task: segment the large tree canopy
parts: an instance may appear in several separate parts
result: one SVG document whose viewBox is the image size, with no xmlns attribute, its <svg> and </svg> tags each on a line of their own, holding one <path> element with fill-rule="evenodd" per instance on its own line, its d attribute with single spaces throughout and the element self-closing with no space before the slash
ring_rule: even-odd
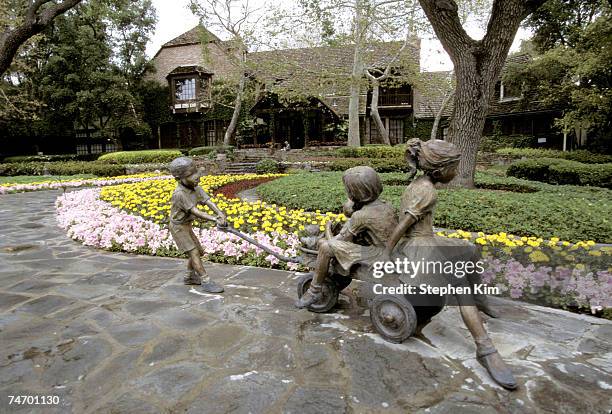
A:
<svg viewBox="0 0 612 414">
<path fill-rule="evenodd" d="M 33 39 L 17 56 L 13 67 L 0 86 L 0 112 L 2 116 L 0 125 L 5 131 L 5 135 L 64 135 L 72 133 L 75 128 L 89 130 L 89 126 L 94 125 L 106 135 L 114 135 L 123 129 L 130 128 L 137 132 L 148 132 L 148 127 L 142 120 L 142 100 L 139 94 L 142 90 L 139 85 L 145 66 L 145 45 L 154 27 L 155 13 L 150 0 L 91 0 L 81 4 L 55 20 L 55 24 Z M 21 125 L 21 130 L 14 130 Z"/>
<path fill-rule="evenodd" d="M 534 33 L 532 40 L 536 46 L 541 52 L 559 46 L 563 46 L 574 47 L 579 40 L 584 30 L 601 12 L 602 8 L 607 4 L 607 0 L 549 0 L 545 3 L 526 19 L 524 26 L 532 30 Z"/>
<path fill-rule="evenodd" d="M 566 132 L 578 128 L 589 130 L 599 140 L 599 150 L 609 144 L 612 122 L 612 49 L 604 45 L 612 45 L 612 7 L 600 1 L 597 8 L 592 12 L 593 17 L 587 25 L 577 21 L 572 25 L 567 21 L 564 13 L 553 13 L 552 5 L 546 4 L 549 20 L 540 20 L 544 33 L 551 33 L 549 27 L 565 26 L 564 33 L 571 33 L 571 41 L 558 37 L 558 41 L 547 41 L 553 38 L 548 36 L 546 42 L 539 44 L 539 49 L 544 51 L 535 55 L 529 64 L 510 66 L 504 77 L 504 81 L 522 90 L 524 97 L 523 104 L 528 105 L 533 101 L 538 101 L 549 107 L 559 108 L 563 114 L 557 121 L 558 127 Z M 538 41 L 540 26 L 534 27 L 536 35 L 534 40 Z M 566 7 L 559 2 L 553 1 L 562 12 Z"/>
</svg>

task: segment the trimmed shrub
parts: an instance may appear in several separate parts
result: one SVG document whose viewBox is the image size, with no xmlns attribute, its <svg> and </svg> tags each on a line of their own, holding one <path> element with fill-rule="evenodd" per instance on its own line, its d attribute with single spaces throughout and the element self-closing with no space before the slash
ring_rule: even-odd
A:
<svg viewBox="0 0 612 414">
<path fill-rule="evenodd" d="M 601 154 L 590 152 L 586 150 L 563 151 L 548 149 L 526 148 L 503 148 L 495 151 L 500 154 L 529 158 L 553 158 L 564 159 L 589 164 L 612 163 L 612 155 Z"/>
<path fill-rule="evenodd" d="M 552 184 L 581 185 L 612 188 L 612 163 L 602 164 L 586 164 L 574 161 L 555 158 L 537 158 L 531 159 L 516 161 L 510 165 L 506 175 L 524 179 L 545 182 Z"/>
<path fill-rule="evenodd" d="M 273 173 L 277 173 L 282 171 L 282 167 L 280 163 L 272 159 L 264 159 L 257 162 L 256 167 L 256 173 L 260 174 Z"/>
<path fill-rule="evenodd" d="M 70 161 L 93 161 L 97 159 L 101 154 L 54 154 L 52 155 L 27 155 L 6 157 L 2 162 L 7 163 L 37 162 L 47 162 Z"/>
<path fill-rule="evenodd" d="M 189 150 L 189 156 L 204 156 L 214 152 L 215 153 L 229 153 L 229 154 L 233 153 L 234 147 L 232 146 L 205 146 L 201 147 L 196 147 Z"/>
<path fill-rule="evenodd" d="M 609 202 L 612 191 L 600 188 L 569 186 L 557 186 L 535 182 L 525 184 L 540 189 L 535 192 L 524 192 L 493 191 L 481 189 L 457 189 L 439 190 L 438 203 L 434 217 L 434 225 L 445 228 L 492 233 L 505 232 L 522 236 L 534 236 L 546 238 L 556 237 L 568 241 L 591 240 L 604 243 L 612 242 L 609 219 L 612 214 L 612 206 Z M 280 178 L 256 188 L 263 200 L 285 206 L 289 208 L 340 212 L 342 204 L 346 199 L 340 172 L 302 173 Z M 382 174 L 385 185 L 382 198 L 398 208 L 405 185 L 388 185 L 402 179 L 401 174 Z M 523 180 L 505 178 L 508 182 L 523 183 Z M 483 178 L 477 176 L 477 183 Z"/>
<path fill-rule="evenodd" d="M 484 136 L 481 141 L 479 149 L 484 152 L 494 152 L 499 149 L 506 148 L 508 149 L 527 148 L 538 143 L 535 137 L 530 135 L 518 135 L 502 135 Z"/>
<path fill-rule="evenodd" d="M 0 176 L 38 175 L 55 175 L 64 176 L 82 174 L 92 174 L 98 176 L 106 177 L 124 175 L 127 169 L 122 165 L 110 164 L 98 162 L 67 161 L 69 162 L 52 162 L 46 163 L 40 162 L 18 163 L 8 163 L 0 164 Z"/>
<path fill-rule="evenodd" d="M 156 163 L 165 163 L 170 162 L 175 158 L 183 156 L 183 153 L 179 150 L 144 150 L 140 151 L 124 151 L 105 154 L 99 157 L 97 161 L 114 164 L 133 164 Z"/>
<path fill-rule="evenodd" d="M 383 145 L 367 145 L 362 147 L 348 147 L 340 148 L 335 151 L 335 156 L 346 158 L 398 158 L 403 157 L 407 147 L 404 145 L 389 146 Z"/>
<path fill-rule="evenodd" d="M 355 166 L 364 165 L 371 167 L 380 173 L 401 172 L 408 172 L 408 166 L 405 160 L 401 158 L 347 158 L 345 159 L 339 159 L 330 163 L 326 168 L 332 171 L 344 171 Z"/>
</svg>

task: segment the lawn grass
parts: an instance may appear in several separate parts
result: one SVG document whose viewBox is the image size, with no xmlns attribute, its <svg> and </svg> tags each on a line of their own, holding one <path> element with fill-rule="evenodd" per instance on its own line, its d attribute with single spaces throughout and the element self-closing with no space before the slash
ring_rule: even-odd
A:
<svg viewBox="0 0 612 414">
<path fill-rule="evenodd" d="M 60 176 L 36 176 L 28 175 L 18 176 L 0 177 L 0 184 L 26 184 L 36 182 L 52 182 L 60 180 L 75 180 L 96 178 L 96 176 L 89 174 L 78 174 L 80 175 Z"/>
<path fill-rule="evenodd" d="M 592 240 L 603 243 L 612 243 L 612 191 L 603 188 L 572 186 L 558 186 L 512 178 L 506 178 L 480 172 L 476 177 L 476 185 L 485 188 L 439 190 L 437 207 L 434 219 L 434 225 L 445 228 L 492 233 L 504 232 L 522 236 L 555 237 L 569 241 Z M 264 200 L 295 209 L 300 209 L 340 212 L 342 203 L 346 200 L 340 172 L 297 174 L 281 178 L 258 187 L 257 192 Z M 381 174 L 385 187 L 381 197 L 399 209 L 400 199 L 406 183 L 404 173 Z"/>
</svg>

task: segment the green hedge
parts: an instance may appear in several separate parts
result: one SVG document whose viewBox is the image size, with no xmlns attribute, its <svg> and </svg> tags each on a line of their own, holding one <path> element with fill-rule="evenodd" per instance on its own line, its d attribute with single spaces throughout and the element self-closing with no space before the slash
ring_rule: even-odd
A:
<svg viewBox="0 0 612 414">
<path fill-rule="evenodd" d="M 333 161 L 325 167 L 331 171 L 344 171 L 355 166 L 364 165 L 370 166 L 380 173 L 395 172 L 408 172 L 408 166 L 406 162 L 403 158 L 347 158 L 345 159 L 338 159 Z"/>
<path fill-rule="evenodd" d="M 132 164 L 155 163 L 164 163 L 169 162 L 178 157 L 184 156 L 180 150 L 143 150 L 141 151 L 124 151 L 105 154 L 99 157 L 97 161 L 114 164 Z"/>
<path fill-rule="evenodd" d="M 563 151 L 547 149 L 527 148 L 503 148 L 495 151 L 500 154 L 529 158 L 558 158 L 590 164 L 611 163 L 612 161 L 612 155 L 593 153 L 586 150 Z"/>
<path fill-rule="evenodd" d="M 492 152 L 504 148 L 513 149 L 526 148 L 537 144 L 537 139 L 533 136 L 516 134 L 518 135 L 503 135 L 483 136 L 478 150 L 485 152 Z"/>
<path fill-rule="evenodd" d="M 507 175 L 519 178 L 544 182 L 552 184 L 557 184 L 580 185 L 612 188 L 612 163 L 602 164 L 586 164 L 574 161 L 555 158 L 536 158 L 516 161 L 510 165 L 507 171 Z"/>
<path fill-rule="evenodd" d="M 29 155 L 13 156 L 4 158 L 2 162 L 7 163 L 34 162 L 47 162 L 70 161 L 92 161 L 96 160 L 101 154 L 55 154 L 51 155 Z"/>
<path fill-rule="evenodd" d="M 189 156 L 202 156 L 210 154 L 214 152 L 215 154 L 220 152 L 227 153 L 232 153 L 235 147 L 232 146 L 205 146 L 201 147 L 197 147 L 193 148 L 189 151 Z"/>
<path fill-rule="evenodd" d="M 402 144 L 402 145 L 391 146 L 381 145 L 368 145 L 361 147 L 349 147 L 339 148 L 334 152 L 336 156 L 346 158 L 376 158 L 380 159 L 385 158 L 398 158 L 403 157 L 406 150 L 406 146 Z"/>
<path fill-rule="evenodd" d="M 66 161 L 68 162 L 52 162 L 46 163 L 40 162 L 18 163 L 8 163 L 0 164 L 0 176 L 45 175 L 55 175 L 64 176 L 82 174 L 90 174 L 104 177 L 111 176 L 124 175 L 127 169 L 122 165 L 110 164 L 99 162 Z"/>
<path fill-rule="evenodd" d="M 436 227 L 493 233 L 506 232 L 523 236 L 554 237 L 569 241 L 590 240 L 605 243 L 612 243 L 612 230 L 609 220 L 612 215 L 612 191 L 599 188 L 568 186 L 557 186 L 535 182 L 531 183 L 512 178 L 506 179 L 478 174 L 475 182 L 502 185 L 523 185 L 539 190 L 534 192 L 519 192 L 458 189 L 440 190 L 438 196 L 439 201 L 434 218 Z M 339 212 L 346 197 L 339 172 L 305 173 L 287 176 L 259 186 L 256 191 L 266 201 L 296 209 L 331 211 Z M 385 185 L 382 198 L 393 203 L 398 208 L 405 185 L 388 185 L 402 179 L 401 174 L 381 174 Z"/>
</svg>

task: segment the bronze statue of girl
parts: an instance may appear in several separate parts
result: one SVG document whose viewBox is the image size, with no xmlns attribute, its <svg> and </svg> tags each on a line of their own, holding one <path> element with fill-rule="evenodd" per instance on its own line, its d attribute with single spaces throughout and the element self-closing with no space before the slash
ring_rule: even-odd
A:
<svg viewBox="0 0 612 414">
<path fill-rule="evenodd" d="M 386 242 L 386 256 L 406 257 L 410 260 L 439 260 L 449 252 L 454 252 L 453 261 L 463 260 L 468 261 L 479 260 L 475 247 L 466 241 L 436 236 L 432 230 L 433 214 L 437 199 L 436 183 L 449 183 L 455 176 L 461 154 L 454 144 L 440 140 L 432 140 L 423 142 L 417 138 L 408 142 L 406 158 L 411 170 L 411 179 L 419 169 L 424 173 L 409 184 L 402 195 L 399 224 Z M 518 386 L 511 371 L 499 355 L 483 324 L 478 308 L 489 314 L 493 313 L 483 296 L 469 297 L 456 297 L 461 315 L 476 343 L 476 359 L 485 367 L 496 382 L 507 389 L 514 389 Z M 473 285 L 475 281 L 450 275 L 421 275 L 411 278 L 410 283 L 417 286 L 421 281 L 431 285 Z"/>
</svg>

